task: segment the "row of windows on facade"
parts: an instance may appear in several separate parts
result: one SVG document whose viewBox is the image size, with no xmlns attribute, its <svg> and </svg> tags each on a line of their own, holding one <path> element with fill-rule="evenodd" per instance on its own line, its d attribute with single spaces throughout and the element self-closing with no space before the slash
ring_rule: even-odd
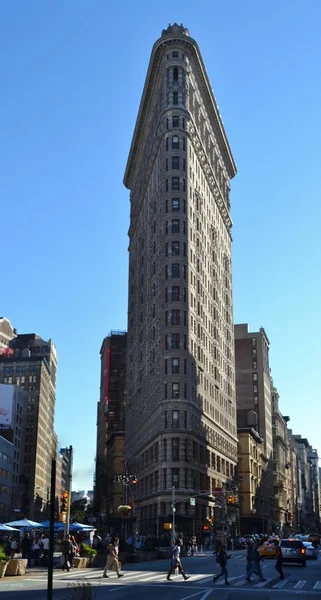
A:
<svg viewBox="0 0 321 600">
<path fill-rule="evenodd" d="M 13 384 L 13 383 L 17 385 L 24 384 L 26 383 L 26 377 L 24 376 L 17 376 L 16 378 L 13 376 L 5 376 L 3 379 L 3 383 L 6 384 Z M 33 382 L 36 383 L 37 379 L 37 377 L 35 376 L 29 376 L 29 383 Z"/>
<path fill-rule="evenodd" d="M 160 471 L 158 470 L 140 480 L 137 490 L 137 497 L 141 498 L 146 495 L 155 492 L 165 491 L 172 487 L 179 489 L 191 489 L 195 492 L 213 494 L 217 488 L 221 486 L 221 481 L 189 468 L 170 468 L 172 469 L 162 468 L 162 481 L 160 481 Z"/>
<path fill-rule="evenodd" d="M 18 375 L 29 373 L 29 375 L 33 373 L 37 373 L 37 369 L 38 370 L 36 366 L 31 366 L 27 367 L 23 366 L 16 366 L 15 368 L 13 367 L 4 367 L 4 375 L 10 375 L 10 376 L 14 374 L 14 372 Z"/>
<path fill-rule="evenodd" d="M 176 462 L 181 460 L 188 462 L 191 455 L 193 461 L 207 467 L 228 478 L 233 479 L 236 472 L 236 467 L 232 463 L 211 451 L 204 446 L 187 438 L 164 438 L 162 442 L 162 461 L 172 461 Z M 142 471 L 159 462 L 159 443 L 157 442 L 141 455 L 138 462 L 138 470 Z M 178 411 L 172 411 L 172 416 L 177 417 L 172 421 L 179 420 L 179 416 Z M 185 421 L 187 413 L 183 411 Z"/>
</svg>

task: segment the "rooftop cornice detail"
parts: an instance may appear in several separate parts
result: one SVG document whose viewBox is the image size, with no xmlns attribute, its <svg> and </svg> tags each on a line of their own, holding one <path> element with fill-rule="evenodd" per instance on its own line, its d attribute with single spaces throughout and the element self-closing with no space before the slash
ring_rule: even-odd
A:
<svg viewBox="0 0 321 600">
<path fill-rule="evenodd" d="M 148 111 L 150 98 L 155 82 L 155 77 L 159 67 L 159 61 L 162 55 L 166 53 L 168 47 L 175 43 L 188 48 L 192 54 L 194 59 L 194 63 L 198 72 L 199 79 L 202 85 L 203 99 L 212 122 L 214 131 L 230 178 L 234 177 L 237 171 L 236 167 L 216 102 L 199 48 L 195 40 L 183 34 L 165 36 L 156 41 L 153 47 L 139 109 L 129 154 L 124 177 L 124 185 L 130 190 L 132 186 L 132 178 L 135 166 Z"/>
</svg>

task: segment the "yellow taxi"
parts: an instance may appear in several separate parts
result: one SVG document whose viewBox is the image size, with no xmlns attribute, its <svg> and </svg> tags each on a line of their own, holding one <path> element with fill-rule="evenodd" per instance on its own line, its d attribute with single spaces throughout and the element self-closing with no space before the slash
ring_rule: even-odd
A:
<svg viewBox="0 0 321 600">
<path fill-rule="evenodd" d="M 270 538 L 270 539 L 264 542 L 260 549 L 260 556 L 263 558 L 276 558 L 276 547 L 273 540 L 278 538 Z"/>
</svg>

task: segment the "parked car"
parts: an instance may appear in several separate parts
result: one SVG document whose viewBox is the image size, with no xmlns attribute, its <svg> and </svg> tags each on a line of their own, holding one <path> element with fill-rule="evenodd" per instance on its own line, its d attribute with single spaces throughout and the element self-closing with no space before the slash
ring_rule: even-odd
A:
<svg viewBox="0 0 321 600">
<path fill-rule="evenodd" d="M 282 551 L 283 559 L 283 563 L 300 563 L 304 567 L 306 567 L 306 549 L 303 542 L 297 539 L 282 539 L 280 543 L 280 547 Z"/>
<path fill-rule="evenodd" d="M 247 535 L 243 537 L 245 538 L 244 539 L 246 544 L 249 543 L 254 543 L 255 539 L 253 535 Z"/>
<path fill-rule="evenodd" d="M 313 542 L 308 542 L 304 541 L 303 543 L 306 550 L 306 555 L 307 559 L 312 559 L 316 560 L 318 557 L 319 551 L 320 550 L 311 543 Z"/>
</svg>

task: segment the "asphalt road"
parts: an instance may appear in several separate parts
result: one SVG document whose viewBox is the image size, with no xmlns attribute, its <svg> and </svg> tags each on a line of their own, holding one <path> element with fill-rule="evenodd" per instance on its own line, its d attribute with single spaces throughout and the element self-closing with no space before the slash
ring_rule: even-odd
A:
<svg viewBox="0 0 321 600">
<path fill-rule="evenodd" d="M 65 573 L 57 569 L 54 573 L 54 600 L 71 600 L 70 586 L 86 581 L 90 583 L 96 593 L 95 600 L 101 600 L 107 596 L 115 596 L 115 600 L 163 600 L 165 595 L 167 600 L 216 600 L 246 600 L 282 600 L 302 597 L 321 600 L 321 556 L 315 561 L 309 561 L 306 568 L 294 565 L 284 565 L 285 580 L 281 582 L 275 569 L 275 560 L 265 560 L 262 565 L 264 575 L 268 581 L 262 583 L 254 576 L 251 583 L 245 581 L 245 557 L 243 552 L 234 552 L 228 564 L 230 586 L 225 587 L 224 582 L 219 580 L 214 586 L 212 579 L 214 574 L 219 570 L 212 553 L 183 559 L 183 565 L 190 578 L 186 583 L 180 575 L 173 575 L 173 582 L 167 582 L 166 577 L 169 561 L 158 561 L 133 565 L 125 565 L 123 571 L 124 577 L 119 580 L 113 572 L 108 579 L 102 579 L 102 570 L 95 569 L 75 570 Z M 46 570 L 33 570 L 25 577 L 5 578 L 0 581 L 0 592 L 5 600 L 46 600 Z"/>
</svg>

